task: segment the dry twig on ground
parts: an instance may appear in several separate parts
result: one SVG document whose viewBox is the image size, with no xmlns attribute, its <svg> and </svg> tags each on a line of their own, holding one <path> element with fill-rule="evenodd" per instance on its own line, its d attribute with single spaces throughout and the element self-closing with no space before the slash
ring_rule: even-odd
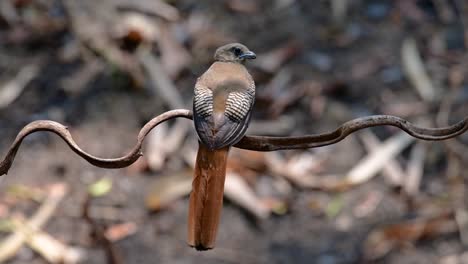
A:
<svg viewBox="0 0 468 264">
<path fill-rule="evenodd" d="M 38 230 L 48 221 L 55 211 L 57 207 L 60 202 L 64 197 L 67 191 L 67 186 L 62 184 L 56 184 L 51 187 L 50 193 L 43 203 L 42 205 L 32 217 L 23 224 L 32 230 Z M 0 243 L 0 262 L 6 261 L 15 255 L 22 245 L 27 239 L 28 234 L 20 228 L 13 233 Z"/>
</svg>

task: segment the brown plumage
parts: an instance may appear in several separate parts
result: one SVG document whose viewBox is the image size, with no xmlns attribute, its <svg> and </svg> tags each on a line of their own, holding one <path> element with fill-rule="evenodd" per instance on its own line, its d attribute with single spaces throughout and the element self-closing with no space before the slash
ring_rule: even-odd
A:
<svg viewBox="0 0 468 264">
<path fill-rule="evenodd" d="M 193 189 L 190 198 L 189 219 L 188 223 L 189 227 L 188 240 L 189 245 L 199 250 L 204 250 L 213 248 L 217 232 L 223 200 L 223 196 L 225 177 L 226 164 L 229 146 L 218 150 L 210 150 L 202 144 L 199 144 L 199 148 L 195 168 L 195 176 L 193 180 Z"/>
<path fill-rule="evenodd" d="M 248 59 L 255 59 L 255 54 L 242 44 L 234 43 L 219 47 L 214 55 L 215 61 L 212 65 L 197 81 L 195 86 L 193 107 L 195 128 L 200 139 L 190 200 L 188 227 L 188 244 L 198 250 L 206 250 L 214 247 L 222 205 L 227 158 L 229 147 L 235 144 L 243 137 L 248 125 L 255 97 L 255 83 L 243 64 Z"/>
</svg>

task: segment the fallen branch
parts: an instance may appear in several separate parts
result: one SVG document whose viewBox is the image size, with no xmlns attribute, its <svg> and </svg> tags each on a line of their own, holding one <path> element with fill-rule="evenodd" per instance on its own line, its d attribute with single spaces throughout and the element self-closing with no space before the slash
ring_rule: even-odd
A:
<svg viewBox="0 0 468 264">
<path fill-rule="evenodd" d="M 246 136 L 234 147 L 257 151 L 272 151 L 284 149 L 301 149 L 318 147 L 333 144 L 342 140 L 352 133 L 364 128 L 387 125 L 397 127 L 414 137 L 425 140 L 442 140 L 455 137 L 467 131 L 468 129 L 468 117 L 457 123 L 451 126 L 440 128 L 423 128 L 416 126 L 401 118 L 393 116 L 383 115 L 378 115 L 354 119 L 345 123 L 334 131 L 321 134 L 298 137 L 275 137 L 253 136 Z M 66 126 L 56 122 L 45 120 L 35 121 L 25 126 L 19 133 L 0 165 L 0 175 L 6 174 L 11 166 L 22 141 L 27 135 L 39 131 L 47 131 L 52 132 L 60 136 L 69 146 L 74 152 L 93 165 L 98 167 L 107 168 L 121 168 L 129 166 L 137 160 L 142 155 L 141 150 L 142 143 L 149 132 L 160 123 L 178 117 L 192 119 L 192 114 L 191 110 L 179 109 L 166 112 L 152 119 L 141 129 L 137 138 L 137 143 L 129 153 L 122 157 L 118 158 L 101 158 L 93 156 L 82 150 L 74 141 Z"/>
</svg>

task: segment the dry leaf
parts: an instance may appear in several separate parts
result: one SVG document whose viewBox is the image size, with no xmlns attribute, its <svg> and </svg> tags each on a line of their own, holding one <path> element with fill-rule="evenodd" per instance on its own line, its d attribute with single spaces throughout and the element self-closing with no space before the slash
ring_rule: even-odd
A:
<svg viewBox="0 0 468 264">
<path fill-rule="evenodd" d="M 123 239 L 136 233 L 138 229 L 136 223 L 132 222 L 127 222 L 125 223 L 113 225 L 107 228 L 104 235 L 110 241 L 115 242 Z"/>
</svg>

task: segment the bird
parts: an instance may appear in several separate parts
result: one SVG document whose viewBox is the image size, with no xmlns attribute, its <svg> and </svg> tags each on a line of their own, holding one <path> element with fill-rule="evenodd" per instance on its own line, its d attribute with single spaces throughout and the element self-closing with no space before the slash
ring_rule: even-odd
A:
<svg viewBox="0 0 468 264">
<path fill-rule="evenodd" d="M 212 249 L 215 243 L 222 207 L 227 158 L 230 147 L 242 139 L 248 127 L 255 98 L 255 83 L 252 77 L 244 65 L 247 60 L 256 59 L 256 54 L 248 49 L 245 45 L 238 43 L 231 43 L 218 48 L 214 55 L 214 63 L 198 78 L 194 88 L 193 107 L 194 124 L 199 140 L 199 146 L 194 170 L 194 174 L 189 202 L 188 227 L 188 244 L 197 250 L 205 250 Z"/>
</svg>

